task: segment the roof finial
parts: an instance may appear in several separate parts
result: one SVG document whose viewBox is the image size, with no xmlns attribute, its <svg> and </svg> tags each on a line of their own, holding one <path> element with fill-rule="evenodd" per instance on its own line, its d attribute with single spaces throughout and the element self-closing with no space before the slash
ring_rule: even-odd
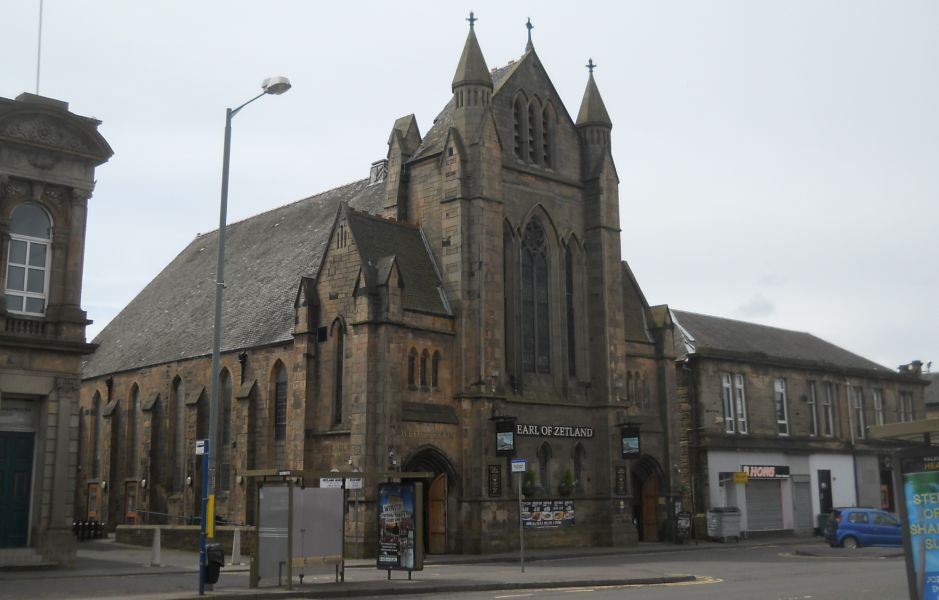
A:
<svg viewBox="0 0 939 600">
<path fill-rule="evenodd" d="M 531 23 L 530 16 L 527 20 L 526 27 L 528 31 L 528 35 L 527 48 L 529 50 L 533 48 L 532 37 L 532 30 L 535 26 Z"/>
<path fill-rule="evenodd" d="M 591 76 L 593 74 L 593 70 L 598 66 L 592 61 L 592 57 L 588 59 L 588 63 L 589 64 L 585 65 L 588 69 Z"/>
<path fill-rule="evenodd" d="M 469 14 L 469 18 L 465 19 L 470 23 L 470 30 L 472 31 L 474 28 L 474 23 L 479 19 L 474 17 L 474 14 L 472 10 Z"/>
</svg>

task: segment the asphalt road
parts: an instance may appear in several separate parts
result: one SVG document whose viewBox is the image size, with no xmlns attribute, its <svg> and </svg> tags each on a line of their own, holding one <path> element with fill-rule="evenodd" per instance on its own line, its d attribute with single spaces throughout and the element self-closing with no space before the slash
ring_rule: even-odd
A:
<svg viewBox="0 0 939 600">
<path fill-rule="evenodd" d="M 775 546 L 750 548 L 690 551 L 641 555 L 592 557 L 587 559 L 563 559 L 550 562 L 557 569 L 576 569 L 588 564 L 595 566 L 641 566 L 650 570 L 679 574 L 694 574 L 699 578 L 696 582 L 655 585 L 527 590 L 448 594 L 452 600 L 506 600 L 530 598 L 544 599 L 561 598 L 568 600 L 599 600 L 628 598 L 632 600 L 658 600 L 712 598 L 723 600 L 851 600 L 861 599 L 882 600 L 900 600 L 907 597 L 904 560 L 897 549 L 866 548 L 856 552 L 841 549 L 831 550 L 820 544 L 808 546 Z"/>
</svg>

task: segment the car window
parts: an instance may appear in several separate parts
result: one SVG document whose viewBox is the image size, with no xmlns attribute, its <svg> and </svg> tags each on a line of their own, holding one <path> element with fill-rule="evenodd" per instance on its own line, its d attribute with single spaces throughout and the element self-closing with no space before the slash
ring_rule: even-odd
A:
<svg viewBox="0 0 939 600">
<path fill-rule="evenodd" d="M 847 520 L 851 523 L 859 523 L 868 524 L 868 517 L 867 513 L 857 512 L 851 512 Z"/>
<path fill-rule="evenodd" d="M 898 525 L 899 523 L 897 519 L 891 515 L 884 513 L 873 513 L 873 521 L 875 524 L 888 525 Z"/>
</svg>

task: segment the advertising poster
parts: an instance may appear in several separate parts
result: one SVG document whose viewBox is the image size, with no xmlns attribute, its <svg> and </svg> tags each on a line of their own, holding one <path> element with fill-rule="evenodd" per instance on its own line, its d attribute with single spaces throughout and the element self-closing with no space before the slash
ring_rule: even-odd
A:
<svg viewBox="0 0 939 600">
<path fill-rule="evenodd" d="M 621 450 L 623 458 L 637 458 L 641 455 L 640 444 L 640 432 L 638 427 L 623 427 L 621 430 L 621 440 L 622 446 Z"/>
<path fill-rule="evenodd" d="M 412 571 L 422 569 L 422 543 L 418 526 L 420 511 L 420 495 L 419 484 L 405 483 L 385 483 L 379 485 L 378 498 L 378 541 L 377 568 L 382 569 L 391 569 Z"/>
<path fill-rule="evenodd" d="M 919 600 L 939 600 L 939 470 L 903 474 L 910 545 L 910 551 L 916 587 L 919 592 Z"/>
<path fill-rule="evenodd" d="M 574 500 L 526 500 L 521 503 L 522 514 L 521 519 L 524 527 L 535 528 L 552 528 L 574 526 Z"/>
</svg>

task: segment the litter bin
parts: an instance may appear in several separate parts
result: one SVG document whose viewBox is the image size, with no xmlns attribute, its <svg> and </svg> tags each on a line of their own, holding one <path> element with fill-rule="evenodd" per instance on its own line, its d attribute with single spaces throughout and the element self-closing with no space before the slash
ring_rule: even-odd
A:
<svg viewBox="0 0 939 600">
<path fill-rule="evenodd" d="M 725 543 L 729 538 L 733 538 L 739 542 L 740 538 L 740 522 L 741 514 L 739 508 L 735 507 L 716 507 L 709 510 L 707 514 L 707 532 L 709 538 L 718 540 Z"/>
<path fill-rule="evenodd" d="M 224 565 L 224 552 L 221 544 L 217 543 L 213 543 L 205 545 L 206 553 L 206 577 L 205 582 L 208 584 L 214 584 L 218 581 L 221 567 Z"/>
</svg>

